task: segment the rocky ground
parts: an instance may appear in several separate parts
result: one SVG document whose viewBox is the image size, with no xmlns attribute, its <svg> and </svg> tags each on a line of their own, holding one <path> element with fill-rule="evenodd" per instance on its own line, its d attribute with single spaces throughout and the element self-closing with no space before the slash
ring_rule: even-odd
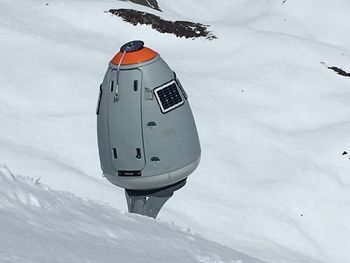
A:
<svg viewBox="0 0 350 263">
<path fill-rule="evenodd" d="M 210 40 L 216 39 L 217 38 L 213 33 L 208 30 L 209 25 L 204 25 L 200 23 L 191 22 L 187 21 L 173 21 L 165 20 L 158 16 L 152 14 L 131 9 L 110 9 L 109 12 L 113 14 L 122 18 L 123 20 L 132 24 L 135 26 L 139 24 L 150 25 L 151 27 L 159 32 L 173 34 L 178 37 L 192 38 L 204 37 Z"/>
<path fill-rule="evenodd" d="M 129 0 L 134 3 L 139 4 L 152 8 L 156 10 L 161 11 L 159 7 L 158 2 L 155 0 Z"/>
</svg>

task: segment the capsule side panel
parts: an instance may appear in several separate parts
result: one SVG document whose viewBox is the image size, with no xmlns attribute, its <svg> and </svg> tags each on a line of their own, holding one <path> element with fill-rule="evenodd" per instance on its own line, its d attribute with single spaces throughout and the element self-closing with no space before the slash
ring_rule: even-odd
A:
<svg viewBox="0 0 350 263">
<path fill-rule="evenodd" d="M 143 148 L 143 141 L 141 117 L 141 96 L 142 74 L 140 70 L 136 69 L 132 70 L 122 70 L 119 72 L 118 83 L 117 85 L 117 71 L 113 70 L 111 73 L 110 79 L 114 84 L 110 91 L 110 98 L 108 102 L 108 117 L 111 158 L 113 167 L 117 172 L 122 171 L 139 171 L 143 169 L 145 165 L 145 161 Z"/>
<path fill-rule="evenodd" d="M 163 114 L 153 92 L 152 98 L 150 93 L 149 95 L 149 90 L 153 91 L 158 87 L 174 79 L 174 74 L 167 64 L 161 58 L 155 62 L 140 69 L 143 71 L 143 105 L 142 109 L 143 115 L 143 130 L 146 159 L 146 165 L 143 171 L 143 176 L 153 176 L 160 174 L 169 173 L 184 167 L 199 160 L 201 151 L 196 126 L 188 100 L 186 100 L 179 89 L 184 104 L 166 113 Z M 183 174 L 183 177 L 187 177 L 193 169 L 187 174 Z"/>
<path fill-rule="evenodd" d="M 97 135 L 99 152 L 100 162 L 101 168 L 104 174 L 111 174 L 113 170 L 111 162 L 111 154 L 109 144 L 108 118 L 108 102 L 110 94 L 109 93 L 109 77 L 112 69 L 108 69 L 105 75 L 101 88 L 102 95 L 100 99 L 98 112 L 97 119 Z"/>
</svg>

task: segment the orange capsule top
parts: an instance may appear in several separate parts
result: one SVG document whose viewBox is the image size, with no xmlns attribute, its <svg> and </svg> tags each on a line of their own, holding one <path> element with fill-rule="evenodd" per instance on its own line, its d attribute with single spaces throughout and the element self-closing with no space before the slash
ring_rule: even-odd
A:
<svg viewBox="0 0 350 263">
<path fill-rule="evenodd" d="M 111 61 L 111 63 L 117 65 L 121 64 L 122 65 L 126 65 L 137 64 L 145 62 L 152 59 L 157 56 L 157 53 L 151 49 L 143 46 L 145 44 L 141 41 L 133 41 L 127 43 L 121 47 L 120 51 L 115 55 Z"/>
</svg>

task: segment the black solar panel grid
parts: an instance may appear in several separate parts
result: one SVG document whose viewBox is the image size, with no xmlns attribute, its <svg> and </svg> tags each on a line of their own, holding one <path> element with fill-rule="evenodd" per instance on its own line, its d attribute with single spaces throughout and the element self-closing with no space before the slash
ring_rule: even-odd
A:
<svg viewBox="0 0 350 263">
<path fill-rule="evenodd" d="M 170 83 L 163 86 L 155 90 L 158 99 L 161 105 L 162 111 L 165 112 L 169 111 L 183 104 L 183 101 L 181 96 L 174 81 L 170 82 Z"/>
</svg>

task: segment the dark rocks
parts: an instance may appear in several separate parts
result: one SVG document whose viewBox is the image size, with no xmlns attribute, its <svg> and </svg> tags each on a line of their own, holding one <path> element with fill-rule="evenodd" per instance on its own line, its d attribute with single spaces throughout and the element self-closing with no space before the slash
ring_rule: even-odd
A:
<svg viewBox="0 0 350 263">
<path fill-rule="evenodd" d="M 338 74 L 342 76 L 349 77 L 350 77 L 350 73 L 347 72 L 340 68 L 333 66 L 332 67 L 328 67 L 328 69 L 330 69 L 334 71 Z"/>
<path fill-rule="evenodd" d="M 135 26 L 141 24 L 150 25 L 154 29 L 162 33 L 168 33 L 173 34 L 178 37 L 193 38 L 204 37 L 210 40 L 218 38 L 206 29 L 210 26 L 192 22 L 184 21 L 171 21 L 165 20 L 155 15 L 146 12 L 142 12 L 131 9 L 112 9 L 108 11 L 113 14 L 122 18 L 123 20 L 132 24 Z"/>
<path fill-rule="evenodd" d="M 161 11 L 158 4 L 156 0 L 130 0 L 131 2 L 142 5 L 149 7 L 156 10 Z"/>
</svg>

